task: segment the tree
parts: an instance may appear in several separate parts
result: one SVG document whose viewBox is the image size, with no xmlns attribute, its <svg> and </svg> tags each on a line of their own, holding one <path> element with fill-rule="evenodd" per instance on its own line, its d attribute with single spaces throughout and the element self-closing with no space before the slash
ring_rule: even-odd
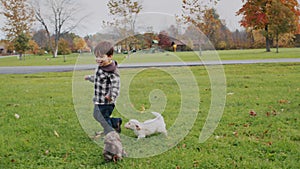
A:
<svg viewBox="0 0 300 169">
<path fill-rule="evenodd" d="M 40 46 L 39 48 L 38 44 L 33 40 L 29 40 L 28 44 L 28 48 L 32 54 L 38 54 Z"/>
<path fill-rule="evenodd" d="M 7 33 L 6 34 L 8 40 L 12 41 L 16 38 L 23 33 L 29 33 L 30 30 L 33 23 L 34 19 L 33 9 L 28 4 L 27 0 L 0 0 L 3 9 L 0 13 L 4 15 L 6 19 L 5 24 L 4 22 L 5 27 L 2 28 L 2 30 Z"/>
<path fill-rule="evenodd" d="M 203 21 L 204 22 L 199 23 L 198 26 L 201 31 L 205 34 L 215 47 L 216 46 L 217 46 L 218 41 L 220 41 L 219 36 L 220 38 L 220 29 L 222 24 L 219 18 L 219 16 L 214 8 L 212 8 L 204 10 Z"/>
<path fill-rule="evenodd" d="M 142 7 L 141 3 L 137 0 L 134 1 L 130 0 L 109 0 L 108 4 L 107 5 L 109 9 L 109 13 L 114 17 L 112 22 L 108 21 L 107 22 L 103 21 L 103 25 L 106 27 L 108 25 L 109 29 L 113 28 L 114 33 L 118 33 L 119 38 L 122 38 L 118 41 L 125 39 L 124 43 L 127 49 L 125 50 L 129 51 L 130 50 L 132 44 L 134 44 L 137 40 L 134 35 L 135 31 L 135 27 L 136 19 L 138 15 L 141 11 Z"/>
<path fill-rule="evenodd" d="M 65 62 L 66 62 L 66 58 L 65 55 L 67 55 L 71 53 L 71 52 L 68 41 L 64 39 L 60 39 L 58 43 L 59 43 L 58 52 L 59 54 L 63 55 L 64 61 Z"/>
<path fill-rule="evenodd" d="M 113 21 L 114 22 L 106 22 L 114 26 L 120 28 L 130 32 L 130 33 L 134 33 L 135 31 L 135 25 L 136 19 L 138 15 L 142 9 L 142 6 L 138 0 L 134 1 L 130 0 L 109 0 L 108 4 L 107 5 L 109 9 L 110 14 L 114 16 Z"/>
<path fill-rule="evenodd" d="M 25 51 L 29 49 L 29 45 L 28 43 L 30 39 L 29 36 L 22 32 L 23 33 L 21 33 L 15 38 L 14 42 L 14 46 L 15 50 L 19 53 L 19 58 L 20 60 L 22 59 L 22 55 L 26 52 Z M 25 60 L 25 57 L 24 58 Z"/>
<path fill-rule="evenodd" d="M 80 38 L 79 36 L 74 33 L 64 33 L 62 34 L 60 39 L 63 39 L 67 41 L 69 45 L 69 47 L 73 53 L 73 51 L 76 52 L 77 52 L 77 49 L 75 49 L 74 39 L 76 38 Z"/>
<path fill-rule="evenodd" d="M 36 0 L 34 4 L 33 3 L 35 14 L 35 16 L 39 23 L 44 27 L 45 31 L 46 31 L 53 57 L 57 57 L 58 47 L 59 41 L 61 37 L 61 35 L 74 29 L 80 22 L 84 17 L 77 19 L 75 14 L 78 12 L 79 6 L 78 4 L 74 3 L 74 1 L 70 0 L 47 0 L 45 5 L 43 5 L 47 8 L 43 9 L 41 8 L 40 1 Z M 54 43 L 52 45 L 51 40 L 51 35 L 53 35 L 53 39 Z M 76 24 L 73 22 L 77 20 Z M 51 11 L 47 10 L 51 8 Z"/>
<path fill-rule="evenodd" d="M 178 28 L 173 25 L 172 25 L 167 29 L 167 33 L 168 33 L 170 37 L 177 38 L 179 33 L 179 32 Z"/>
<path fill-rule="evenodd" d="M 87 45 L 84 39 L 77 37 L 75 38 L 74 38 L 73 42 L 74 46 L 74 50 L 80 51 L 80 52 L 87 47 Z"/>
<path fill-rule="evenodd" d="M 215 45 L 217 44 L 219 35 L 218 34 L 220 30 L 221 26 L 221 22 L 219 18 L 219 16 L 214 8 L 209 8 L 208 5 L 203 5 L 206 4 L 202 1 L 198 0 L 183 0 L 182 6 L 182 10 L 183 14 L 181 16 L 181 21 L 182 19 L 185 24 L 192 24 L 204 33 L 211 42 Z M 216 4 L 218 0 L 211 0 L 212 2 Z"/>
<path fill-rule="evenodd" d="M 281 0 L 272 0 L 272 5 L 269 10 L 270 12 L 269 20 L 270 26 L 270 30 L 271 34 L 275 37 L 276 43 L 276 51 L 278 54 L 278 46 L 279 36 L 283 34 L 292 32 L 296 32 L 297 28 L 299 22 L 294 22 L 299 20 L 297 15 L 296 15 L 290 10 L 288 6 L 282 4 Z"/>
<path fill-rule="evenodd" d="M 270 18 L 277 17 L 284 17 L 282 16 L 274 16 L 273 12 L 269 10 L 272 9 L 272 0 L 247 0 L 245 4 L 242 7 L 237 13 L 237 15 L 242 15 L 243 17 L 241 21 L 240 20 L 241 26 L 242 26 L 249 29 L 260 30 L 264 30 L 264 34 L 266 42 L 266 51 L 270 53 L 270 24 L 272 24 L 270 20 Z M 299 17 L 299 9 L 297 9 L 299 5 L 297 1 L 295 0 L 281 0 L 282 5 L 287 6 L 291 12 L 292 10 L 293 15 L 298 15 Z M 295 18 L 292 16 L 286 16 L 289 17 Z"/>
<path fill-rule="evenodd" d="M 43 29 L 42 29 L 40 30 L 39 30 L 33 33 L 33 35 L 32 39 L 38 44 L 40 48 L 44 50 L 49 51 L 49 40 L 47 36 L 47 32 Z"/>
</svg>

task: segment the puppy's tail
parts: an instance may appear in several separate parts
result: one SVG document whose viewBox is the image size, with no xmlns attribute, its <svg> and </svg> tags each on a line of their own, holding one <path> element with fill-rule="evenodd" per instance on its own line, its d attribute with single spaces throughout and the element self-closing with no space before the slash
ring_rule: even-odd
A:
<svg viewBox="0 0 300 169">
<path fill-rule="evenodd" d="M 151 112 L 153 115 L 157 117 L 158 118 L 163 116 L 159 113 L 155 112 Z"/>
</svg>

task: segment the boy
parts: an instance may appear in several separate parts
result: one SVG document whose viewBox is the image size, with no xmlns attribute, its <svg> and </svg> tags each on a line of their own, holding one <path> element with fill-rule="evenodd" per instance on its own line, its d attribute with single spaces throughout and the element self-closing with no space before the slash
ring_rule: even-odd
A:
<svg viewBox="0 0 300 169">
<path fill-rule="evenodd" d="M 93 100 L 94 104 L 94 111 L 93 115 L 95 119 L 99 122 L 104 129 L 103 135 L 105 135 L 110 132 L 116 130 L 119 134 L 121 131 L 121 125 L 122 121 L 121 118 L 110 118 L 115 106 L 115 101 L 119 94 L 120 86 L 120 79 L 119 72 L 117 66 L 117 62 L 112 59 L 114 50 L 112 44 L 108 42 L 105 41 L 101 42 L 95 47 L 94 52 L 98 66 L 96 69 L 95 75 L 89 75 L 85 76 L 85 80 L 89 80 L 89 81 L 94 83 L 94 96 Z"/>
</svg>

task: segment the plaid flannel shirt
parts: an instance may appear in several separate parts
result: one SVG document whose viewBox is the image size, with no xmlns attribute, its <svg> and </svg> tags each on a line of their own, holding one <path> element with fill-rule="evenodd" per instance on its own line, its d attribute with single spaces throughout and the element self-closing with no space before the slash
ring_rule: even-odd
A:
<svg viewBox="0 0 300 169">
<path fill-rule="evenodd" d="M 104 71 L 98 67 L 94 76 L 90 76 L 89 80 L 92 82 L 94 82 L 94 96 L 93 100 L 95 104 L 111 104 L 115 103 L 117 97 L 118 97 L 120 89 L 120 77 L 118 73 L 112 72 L 108 72 Z M 105 96 L 109 96 L 111 99 L 110 103 L 105 97 Z"/>
</svg>

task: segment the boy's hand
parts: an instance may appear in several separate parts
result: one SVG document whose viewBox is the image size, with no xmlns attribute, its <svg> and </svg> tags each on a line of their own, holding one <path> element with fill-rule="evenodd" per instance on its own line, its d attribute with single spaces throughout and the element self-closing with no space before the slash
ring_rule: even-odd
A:
<svg viewBox="0 0 300 169">
<path fill-rule="evenodd" d="M 112 101 L 111 97 L 107 95 L 105 97 L 110 103 Z"/>
<path fill-rule="evenodd" d="M 84 78 L 84 80 L 89 80 L 90 79 L 90 75 L 85 75 Z"/>
</svg>

